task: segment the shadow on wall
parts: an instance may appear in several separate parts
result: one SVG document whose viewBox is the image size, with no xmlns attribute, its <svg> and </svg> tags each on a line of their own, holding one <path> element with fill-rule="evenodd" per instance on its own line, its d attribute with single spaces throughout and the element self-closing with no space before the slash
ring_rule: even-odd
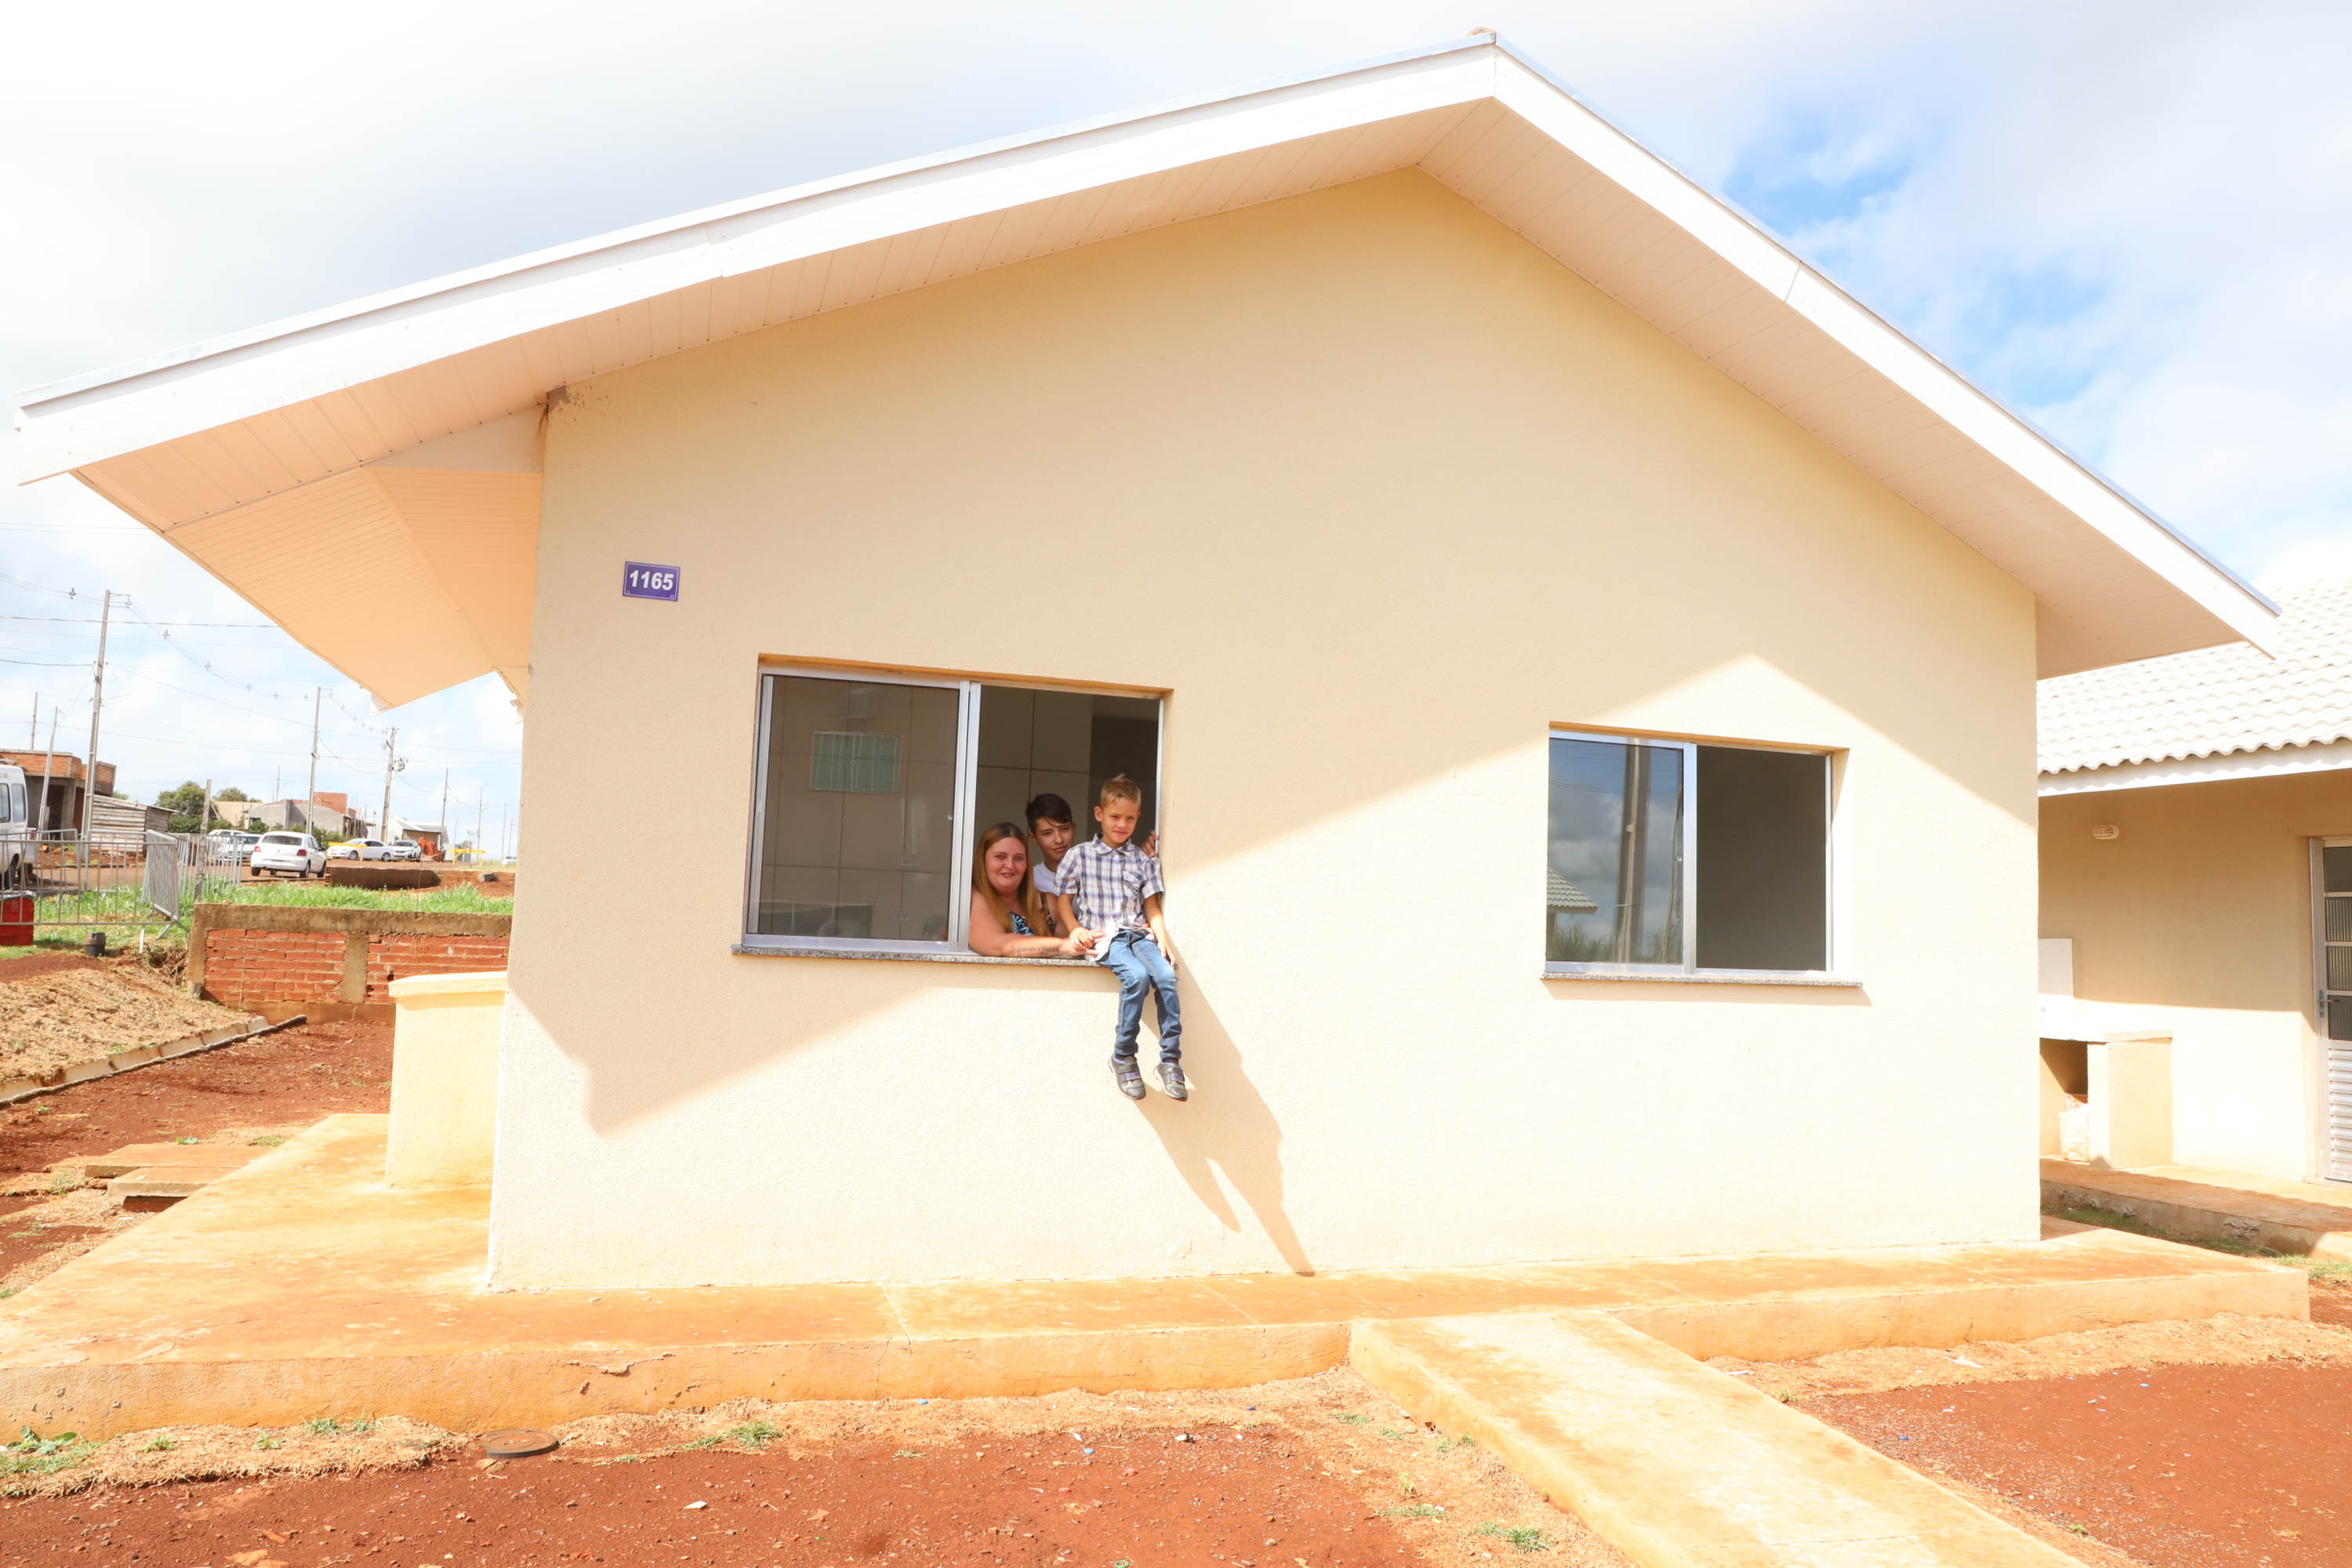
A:
<svg viewBox="0 0 2352 1568">
<path fill-rule="evenodd" d="M 1180 972 L 1186 1074 L 1194 1086 L 1192 1099 L 1181 1105 L 1153 1092 L 1139 1107 L 1176 1169 L 1198 1199 L 1229 1231 L 1239 1232 L 1243 1224 L 1216 1178 L 1220 1172 L 1246 1205 L 1287 1267 L 1297 1275 L 1316 1272 L 1285 1210 L 1280 1126 L 1270 1106 L 1245 1074 L 1242 1054 L 1219 1014 L 1185 972 Z M 1147 1033 L 1142 1053 L 1149 1059 L 1154 1048 Z"/>
</svg>

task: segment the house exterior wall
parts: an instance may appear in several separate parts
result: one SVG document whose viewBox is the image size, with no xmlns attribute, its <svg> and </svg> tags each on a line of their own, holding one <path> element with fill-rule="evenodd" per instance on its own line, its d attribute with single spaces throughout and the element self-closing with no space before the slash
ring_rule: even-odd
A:
<svg viewBox="0 0 2352 1568">
<path fill-rule="evenodd" d="M 1410 171 L 1044 258 L 703 348 L 575 386 L 550 411 L 523 811 L 551 843 L 595 843 L 610 818 L 617 758 L 659 750 L 717 803 L 706 820 L 667 835 L 658 900 L 633 909 L 601 856 L 544 857 L 516 928 L 501 1059 L 491 1276 L 510 1286 L 1187 1275 L 2018 1238 L 2034 1235 L 2032 602 L 2016 584 L 1750 395 L 1427 178 Z M 1190 1104 L 1121 1100 L 1106 1072 L 1114 987 L 1095 969 L 740 955 L 759 668 L 763 657 L 1164 691 L 1165 868 L 1183 977 Z M 1841 752 L 1841 904 L 1853 989 L 1561 981 L 1542 977 L 1548 729 L 1558 724 L 1817 746 Z M 678 605 L 621 599 L 626 560 L 679 566 Z"/>
<path fill-rule="evenodd" d="M 2076 1029 L 2084 1034 L 2168 1027 L 2173 1033 L 2174 1162 L 2299 1179 L 2321 1173 L 2320 1046 L 2315 1026 L 2309 839 L 2352 834 L 2352 774 L 2317 773 L 2050 797 L 2041 803 L 2042 935 L 2073 939 Z M 2095 824 L 2116 825 L 2121 836 L 2105 843 L 2090 837 Z"/>
</svg>

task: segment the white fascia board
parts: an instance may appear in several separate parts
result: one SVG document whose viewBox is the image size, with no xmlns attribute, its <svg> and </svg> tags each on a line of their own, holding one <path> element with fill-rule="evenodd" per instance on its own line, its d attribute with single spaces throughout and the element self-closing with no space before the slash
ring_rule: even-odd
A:
<svg viewBox="0 0 2352 1568">
<path fill-rule="evenodd" d="M 1806 264 L 1756 222 L 1679 171 L 1507 47 L 1496 73 L 1497 100 L 1716 252 L 1893 383 L 2264 652 L 2274 651 L 2277 606 L 2052 440 Z"/>
<path fill-rule="evenodd" d="M 1490 97 L 1496 49 L 1481 37 L 1233 94 L 1206 96 L 834 178 L 532 254 L 22 394 L 18 482 L 28 482 L 415 368 L 464 352 L 704 282 L 918 229 L 1265 146 Z"/>
<path fill-rule="evenodd" d="M 2352 769 L 2352 740 L 2185 759 L 2168 759 L 2041 774 L 2037 793 L 2046 797 Z"/>
</svg>

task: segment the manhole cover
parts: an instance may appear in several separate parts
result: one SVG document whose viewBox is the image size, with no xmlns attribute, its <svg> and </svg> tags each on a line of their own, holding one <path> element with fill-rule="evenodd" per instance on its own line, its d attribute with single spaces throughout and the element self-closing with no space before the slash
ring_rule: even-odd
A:
<svg viewBox="0 0 2352 1568">
<path fill-rule="evenodd" d="M 558 1440 L 547 1432 L 530 1429 L 509 1429 L 489 1434 L 480 1441 L 484 1456 L 492 1458 L 509 1458 L 533 1456 L 550 1451 L 558 1447 Z"/>
</svg>

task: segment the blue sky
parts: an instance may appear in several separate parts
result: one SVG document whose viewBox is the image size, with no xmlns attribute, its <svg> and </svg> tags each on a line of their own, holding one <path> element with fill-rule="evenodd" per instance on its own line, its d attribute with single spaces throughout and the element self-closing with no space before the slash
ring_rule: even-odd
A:
<svg viewBox="0 0 2352 1568">
<path fill-rule="evenodd" d="M 13 390 L 532 248 L 819 176 L 1099 112 L 1334 65 L 1493 26 L 1642 139 L 1772 226 L 1861 299 L 2096 464 L 2237 570 L 2277 590 L 2352 571 L 2352 101 L 2339 78 L 2352 47 L 2352 8 L 2336 4 L 1889 6 L 1837 0 L 1662 0 L 1644 6 L 1363 1 L 1342 9 L 1264 4 L 813 6 L 581 0 L 566 5 L 49 7 L 14 26 L 21 71 L 0 103 L 11 156 L 0 189 L 20 241 L 0 250 L 0 374 Z M 192 776 L 263 795 L 307 776 L 311 689 L 330 691 L 320 787 L 380 797 L 385 731 L 400 726 L 395 813 L 436 816 L 446 769 L 463 824 L 478 798 L 490 829 L 518 795 L 519 721 L 493 679 L 383 713 L 161 542 L 67 479 L 0 492 L 0 744 L 22 744 L 36 697 L 68 750 L 87 744 L 95 595 L 127 591 L 134 617 L 111 645 L 102 751 L 142 798 Z"/>
</svg>

